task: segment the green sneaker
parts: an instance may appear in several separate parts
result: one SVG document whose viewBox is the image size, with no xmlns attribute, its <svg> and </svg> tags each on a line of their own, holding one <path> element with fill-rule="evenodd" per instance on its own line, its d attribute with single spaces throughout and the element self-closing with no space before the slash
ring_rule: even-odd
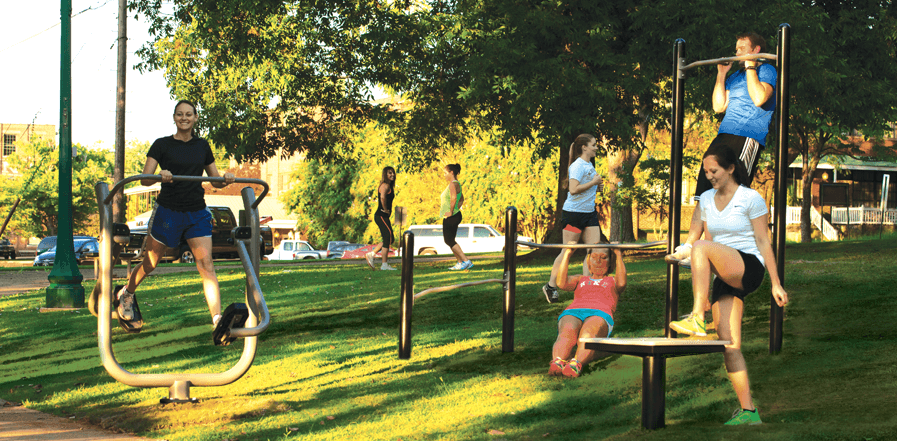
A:
<svg viewBox="0 0 897 441">
<path fill-rule="evenodd" d="M 706 336 L 705 322 L 702 316 L 700 316 L 693 314 L 691 314 L 683 320 L 671 322 L 669 326 L 673 330 L 680 333 L 702 337 Z"/>
<path fill-rule="evenodd" d="M 754 411 L 747 411 L 743 409 L 739 408 L 733 414 L 729 421 L 724 424 L 727 425 L 754 425 L 763 424 L 759 415 L 758 409 L 755 408 Z"/>
</svg>

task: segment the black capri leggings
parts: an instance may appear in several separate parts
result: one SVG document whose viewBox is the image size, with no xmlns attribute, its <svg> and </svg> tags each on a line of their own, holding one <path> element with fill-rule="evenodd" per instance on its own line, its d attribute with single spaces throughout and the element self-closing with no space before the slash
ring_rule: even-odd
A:
<svg viewBox="0 0 897 441">
<path fill-rule="evenodd" d="M 374 215 L 375 223 L 378 227 L 381 233 L 382 245 L 383 247 L 388 249 L 393 241 L 393 232 L 389 214 L 384 213 L 378 209 L 376 210 Z"/>
<path fill-rule="evenodd" d="M 457 243 L 455 239 L 459 226 L 462 221 L 462 216 L 461 211 L 451 216 L 443 219 L 443 236 L 445 244 L 451 248 L 455 246 Z"/>
</svg>

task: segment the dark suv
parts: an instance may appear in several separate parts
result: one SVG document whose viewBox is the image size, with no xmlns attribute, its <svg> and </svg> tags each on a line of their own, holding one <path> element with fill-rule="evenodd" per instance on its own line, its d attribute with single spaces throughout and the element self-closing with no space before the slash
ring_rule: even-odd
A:
<svg viewBox="0 0 897 441">
<path fill-rule="evenodd" d="M 15 248 L 9 240 L 5 239 L 0 239 L 0 257 L 4 257 L 8 260 L 9 259 L 16 259 L 16 252 Z"/>
</svg>

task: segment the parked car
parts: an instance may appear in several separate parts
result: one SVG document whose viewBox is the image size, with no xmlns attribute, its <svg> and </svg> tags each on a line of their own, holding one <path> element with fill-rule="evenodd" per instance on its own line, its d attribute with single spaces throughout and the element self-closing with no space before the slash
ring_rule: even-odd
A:
<svg viewBox="0 0 897 441">
<path fill-rule="evenodd" d="M 455 239 L 465 253 L 500 252 L 504 250 L 505 237 L 492 227 L 485 224 L 460 224 Z M 439 254 L 452 254 L 451 250 L 444 242 L 442 235 L 442 225 L 413 225 L 408 228 L 414 235 L 414 255 Z M 522 236 L 518 236 L 518 240 L 532 242 L 532 238 Z"/>
<path fill-rule="evenodd" d="M 354 245 L 358 245 L 358 247 L 344 252 L 341 257 L 343 259 L 351 259 L 364 258 L 365 254 L 373 250 L 374 246 L 373 244 L 369 245 L 351 244 Z M 393 257 L 398 255 L 395 249 L 390 249 L 388 255 L 389 257 Z M 374 261 L 379 261 L 381 254 L 377 253 Z"/>
<path fill-rule="evenodd" d="M 351 242 L 345 241 L 329 241 L 327 247 L 327 251 L 328 253 L 327 258 L 332 259 L 337 259 L 341 258 L 341 253 L 336 253 L 336 248 L 342 245 L 346 245 Z"/>
<path fill-rule="evenodd" d="M 76 262 L 80 265 L 88 253 L 97 253 L 99 249 L 98 239 L 89 236 L 88 238 L 74 239 L 74 253 Z M 38 255 L 34 258 L 33 266 L 52 266 L 55 261 L 55 256 L 58 248 L 54 245 L 53 247 Z"/>
<path fill-rule="evenodd" d="M 36 255 L 39 255 L 44 252 L 56 246 L 57 236 L 47 236 L 41 240 L 37 246 L 36 251 Z M 81 239 L 98 239 L 92 236 L 78 235 L 74 235 L 72 238 L 76 240 Z"/>
<path fill-rule="evenodd" d="M 212 258 L 234 258 L 238 257 L 237 247 L 231 235 L 232 230 L 237 226 L 236 219 L 230 208 L 225 206 L 208 206 L 213 218 L 212 239 Z M 192 263 L 196 261 L 186 241 L 182 241 L 176 248 L 169 248 L 161 260 L 170 261 L 176 260 L 182 263 Z M 131 228 L 130 242 L 123 251 L 137 254 L 142 250 L 148 225 L 144 225 Z M 263 225 L 260 229 L 260 255 L 270 254 L 273 250 L 273 233 L 271 228 Z"/>
<path fill-rule="evenodd" d="M 365 244 L 350 243 L 346 243 L 335 247 L 331 258 L 338 259 L 348 259 L 355 258 L 359 257 L 356 252 L 358 250 L 366 246 Z M 368 252 L 372 247 L 373 246 L 368 246 Z M 359 256 L 363 258 L 363 253 Z"/>
<path fill-rule="evenodd" d="M 284 240 L 274 249 L 272 253 L 265 256 L 268 260 L 294 260 L 317 259 L 323 259 L 327 257 L 327 250 L 315 250 L 307 241 L 299 240 Z"/>
<path fill-rule="evenodd" d="M 15 248 L 10 241 L 6 239 L 2 239 L 0 242 L 0 257 L 5 257 L 7 260 L 16 258 L 16 252 Z"/>
</svg>

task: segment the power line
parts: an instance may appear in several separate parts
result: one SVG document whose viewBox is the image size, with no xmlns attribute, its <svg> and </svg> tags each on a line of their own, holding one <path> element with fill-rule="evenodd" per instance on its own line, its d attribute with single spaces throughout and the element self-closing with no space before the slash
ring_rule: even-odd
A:
<svg viewBox="0 0 897 441">
<path fill-rule="evenodd" d="M 62 21 L 60 21 L 38 33 L 26 38 L 3 49 L 0 49 L 0 53 L 4 52 L 14 47 L 26 42 L 47 32 L 60 25 Z M 97 10 L 101 8 L 107 4 L 111 0 L 105 0 L 102 5 L 95 6 L 91 6 L 83 10 L 76 13 L 71 16 L 73 18 L 85 12 L 93 10 Z"/>
</svg>

